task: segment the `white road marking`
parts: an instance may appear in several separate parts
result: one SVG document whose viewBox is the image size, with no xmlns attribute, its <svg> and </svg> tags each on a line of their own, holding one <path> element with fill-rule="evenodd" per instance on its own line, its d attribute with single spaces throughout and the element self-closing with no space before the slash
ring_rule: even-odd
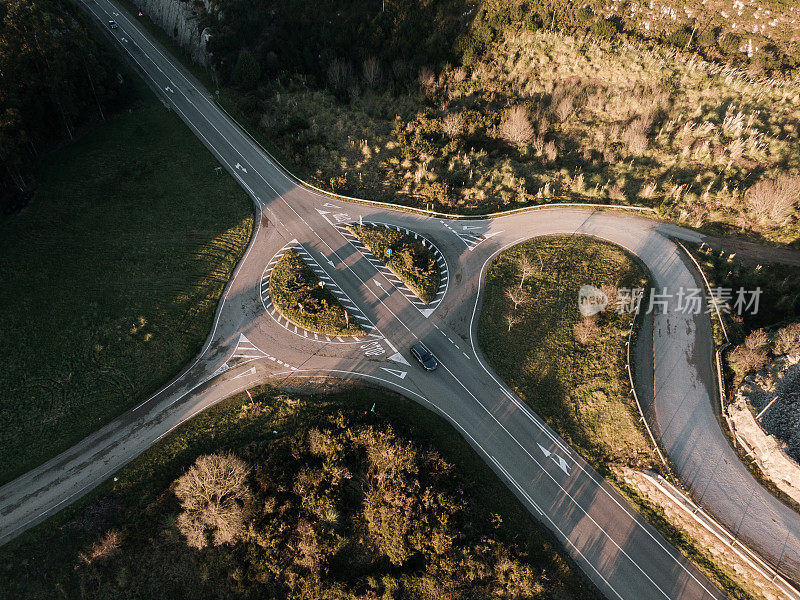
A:
<svg viewBox="0 0 800 600">
<path fill-rule="evenodd" d="M 546 448 L 540 444 L 537 443 L 537 445 L 541 451 L 542 451 L 546 458 L 548 458 L 550 457 L 552 453 Z"/>
<path fill-rule="evenodd" d="M 398 377 L 403 380 L 406 377 L 407 373 L 406 371 L 402 371 L 388 368 L 384 367 L 381 367 L 382 370 L 389 372 L 389 373 Z"/>
<path fill-rule="evenodd" d="M 237 379 L 248 376 L 253 375 L 256 373 L 256 367 L 254 366 L 249 369 L 233 377 L 232 379 Z"/>
</svg>

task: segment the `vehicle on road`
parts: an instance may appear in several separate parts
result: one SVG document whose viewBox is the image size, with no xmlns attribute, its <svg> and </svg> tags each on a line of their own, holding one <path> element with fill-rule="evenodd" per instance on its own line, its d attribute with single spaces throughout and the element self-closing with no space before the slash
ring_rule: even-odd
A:
<svg viewBox="0 0 800 600">
<path fill-rule="evenodd" d="M 412 346 L 410 350 L 412 355 L 423 367 L 426 371 L 432 371 L 436 369 L 438 365 L 438 361 L 430 351 L 421 343 Z"/>
<path fill-rule="evenodd" d="M 109 20 L 108 23 L 110 29 L 116 29 L 118 28 L 118 24 L 113 20 Z"/>
</svg>

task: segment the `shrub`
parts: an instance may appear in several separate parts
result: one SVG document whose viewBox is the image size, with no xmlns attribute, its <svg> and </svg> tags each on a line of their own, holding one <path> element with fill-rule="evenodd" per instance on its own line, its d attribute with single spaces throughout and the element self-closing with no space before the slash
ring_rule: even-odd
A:
<svg viewBox="0 0 800 600">
<path fill-rule="evenodd" d="M 269 293 L 274 305 L 285 318 L 303 328 L 328 335 L 363 335 L 363 330 L 354 319 L 348 319 L 342 306 L 330 290 L 326 287 L 320 287 L 320 282 L 313 270 L 307 265 L 295 250 L 289 248 L 278 261 L 272 271 L 269 283 Z"/>
<path fill-rule="evenodd" d="M 251 497 L 247 481 L 249 469 L 242 460 L 231 454 L 201 455 L 189 470 L 174 483 L 174 491 L 183 509 L 177 520 L 178 527 L 186 538 L 189 545 L 196 548 L 203 548 L 208 545 L 208 533 L 211 532 L 214 546 L 234 542 L 243 535 L 245 515 L 242 505 Z"/>
<path fill-rule="evenodd" d="M 464 124 L 464 119 L 462 114 L 458 113 L 449 113 L 444 118 L 442 122 L 442 131 L 447 137 L 452 138 L 458 137 L 462 132 Z"/>
<path fill-rule="evenodd" d="M 373 56 L 365 60 L 362 67 L 364 80 L 367 86 L 372 89 L 375 89 L 379 84 L 381 75 L 380 64 L 378 60 Z"/>
<path fill-rule="evenodd" d="M 666 41 L 669 44 L 679 49 L 686 49 L 692 40 L 692 29 L 685 26 L 672 32 L 667 36 Z"/>
<path fill-rule="evenodd" d="M 591 33 L 598 37 L 613 40 L 615 39 L 619 31 L 617 23 L 608 19 L 602 19 L 593 23 L 590 28 Z"/>
<path fill-rule="evenodd" d="M 728 55 L 738 53 L 742 42 L 741 37 L 734 33 L 728 32 L 719 38 L 718 43 L 722 52 Z"/>
<path fill-rule="evenodd" d="M 580 321 L 574 325 L 573 330 L 575 341 L 584 346 L 588 346 L 596 340 L 599 335 L 599 328 L 594 318 L 589 317 L 585 317 Z"/>
<path fill-rule="evenodd" d="M 745 205 L 749 212 L 757 219 L 763 223 L 769 223 L 783 225 L 787 223 L 794 211 L 800 197 L 800 176 L 792 176 L 783 174 L 775 179 L 763 179 L 748 189 L 744 197 Z"/>
<path fill-rule="evenodd" d="M 246 49 L 241 49 L 239 54 L 231 76 L 233 84 L 244 89 L 252 89 L 256 87 L 259 81 L 260 75 L 260 64 L 250 51 Z"/>
<path fill-rule="evenodd" d="M 530 142 L 534 136 L 534 131 L 530 122 L 528 109 L 525 105 L 519 104 L 508 109 L 500 125 L 500 135 L 507 142 L 516 146 L 521 146 Z"/>
<path fill-rule="evenodd" d="M 777 333 L 774 350 L 776 355 L 787 355 L 800 356 L 800 323 L 794 323 L 780 329 Z"/>
</svg>

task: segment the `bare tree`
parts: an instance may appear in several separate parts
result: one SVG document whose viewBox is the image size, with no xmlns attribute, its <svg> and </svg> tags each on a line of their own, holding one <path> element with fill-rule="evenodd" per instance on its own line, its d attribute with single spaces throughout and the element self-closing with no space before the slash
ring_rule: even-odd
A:
<svg viewBox="0 0 800 600">
<path fill-rule="evenodd" d="M 365 60 L 363 64 L 363 75 L 365 83 L 369 88 L 374 89 L 378 86 L 381 76 L 380 64 L 377 58 L 371 56 Z"/>
<path fill-rule="evenodd" d="M 329 85 L 335 90 L 345 89 L 352 76 L 352 68 L 349 62 L 337 58 L 332 60 L 327 72 L 327 77 Z"/>
<path fill-rule="evenodd" d="M 444 118 L 442 122 L 442 132 L 450 138 L 455 138 L 462 133 L 464 121 L 462 113 L 449 113 Z"/>
<path fill-rule="evenodd" d="M 594 318 L 590 317 L 585 317 L 573 327 L 573 331 L 575 339 L 580 344 L 585 346 L 590 344 L 599 336 L 599 328 Z"/>
<path fill-rule="evenodd" d="M 203 549 L 208 543 L 207 533 L 212 532 L 214 546 L 236 541 L 244 532 L 244 512 L 242 504 L 250 497 L 250 491 L 246 480 L 250 469 L 242 460 L 231 454 L 201 455 L 189 470 L 174 483 L 174 492 L 180 501 L 183 511 L 178 517 L 177 524 L 190 546 Z"/>
<path fill-rule="evenodd" d="M 775 223 L 779 225 L 787 224 L 800 198 L 800 176 L 792 176 L 783 174 L 775 179 L 763 179 L 748 189 L 744 196 L 745 206 L 751 214 L 763 223 Z"/>
<path fill-rule="evenodd" d="M 520 146 L 527 144 L 534 138 L 534 131 L 530 121 L 528 108 L 525 105 L 519 104 L 510 108 L 506 113 L 500 125 L 500 134 L 502 138 L 513 145 Z"/>
<path fill-rule="evenodd" d="M 508 326 L 508 332 L 510 332 L 513 326 L 519 323 L 521 319 L 513 313 L 510 312 L 506 314 L 505 319 Z"/>
<path fill-rule="evenodd" d="M 541 273 L 543 269 L 543 263 L 540 255 L 539 258 L 540 264 L 536 265 L 530 258 L 528 255 L 523 253 L 518 257 L 517 262 L 521 277 L 520 285 L 520 289 L 522 289 L 526 278 L 530 276 L 536 275 Z"/>
<path fill-rule="evenodd" d="M 530 300 L 530 298 L 526 292 L 520 288 L 510 287 L 505 289 L 505 293 L 506 297 L 514 304 L 514 310 L 518 309 L 519 305 L 523 304 Z"/>
</svg>

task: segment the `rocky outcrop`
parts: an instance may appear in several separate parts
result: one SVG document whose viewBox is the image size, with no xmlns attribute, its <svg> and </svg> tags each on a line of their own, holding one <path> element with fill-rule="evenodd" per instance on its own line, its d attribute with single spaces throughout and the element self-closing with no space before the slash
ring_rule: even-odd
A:
<svg viewBox="0 0 800 600">
<path fill-rule="evenodd" d="M 207 44 L 212 34 L 208 28 L 200 30 L 202 20 L 213 10 L 209 0 L 197 1 L 175 0 L 132 0 L 135 5 L 149 18 L 160 27 L 186 51 L 194 61 L 205 67 L 209 67 L 211 63 L 211 57 L 207 50 Z"/>
<path fill-rule="evenodd" d="M 735 401 L 729 406 L 729 413 L 740 442 L 744 442 L 748 451 L 763 474 L 785 493 L 800 504 L 800 465 L 797 461 L 800 456 L 800 356 L 782 356 L 756 374 L 748 376 L 737 391 Z M 764 411 L 760 421 L 756 420 L 754 414 Z"/>
</svg>

